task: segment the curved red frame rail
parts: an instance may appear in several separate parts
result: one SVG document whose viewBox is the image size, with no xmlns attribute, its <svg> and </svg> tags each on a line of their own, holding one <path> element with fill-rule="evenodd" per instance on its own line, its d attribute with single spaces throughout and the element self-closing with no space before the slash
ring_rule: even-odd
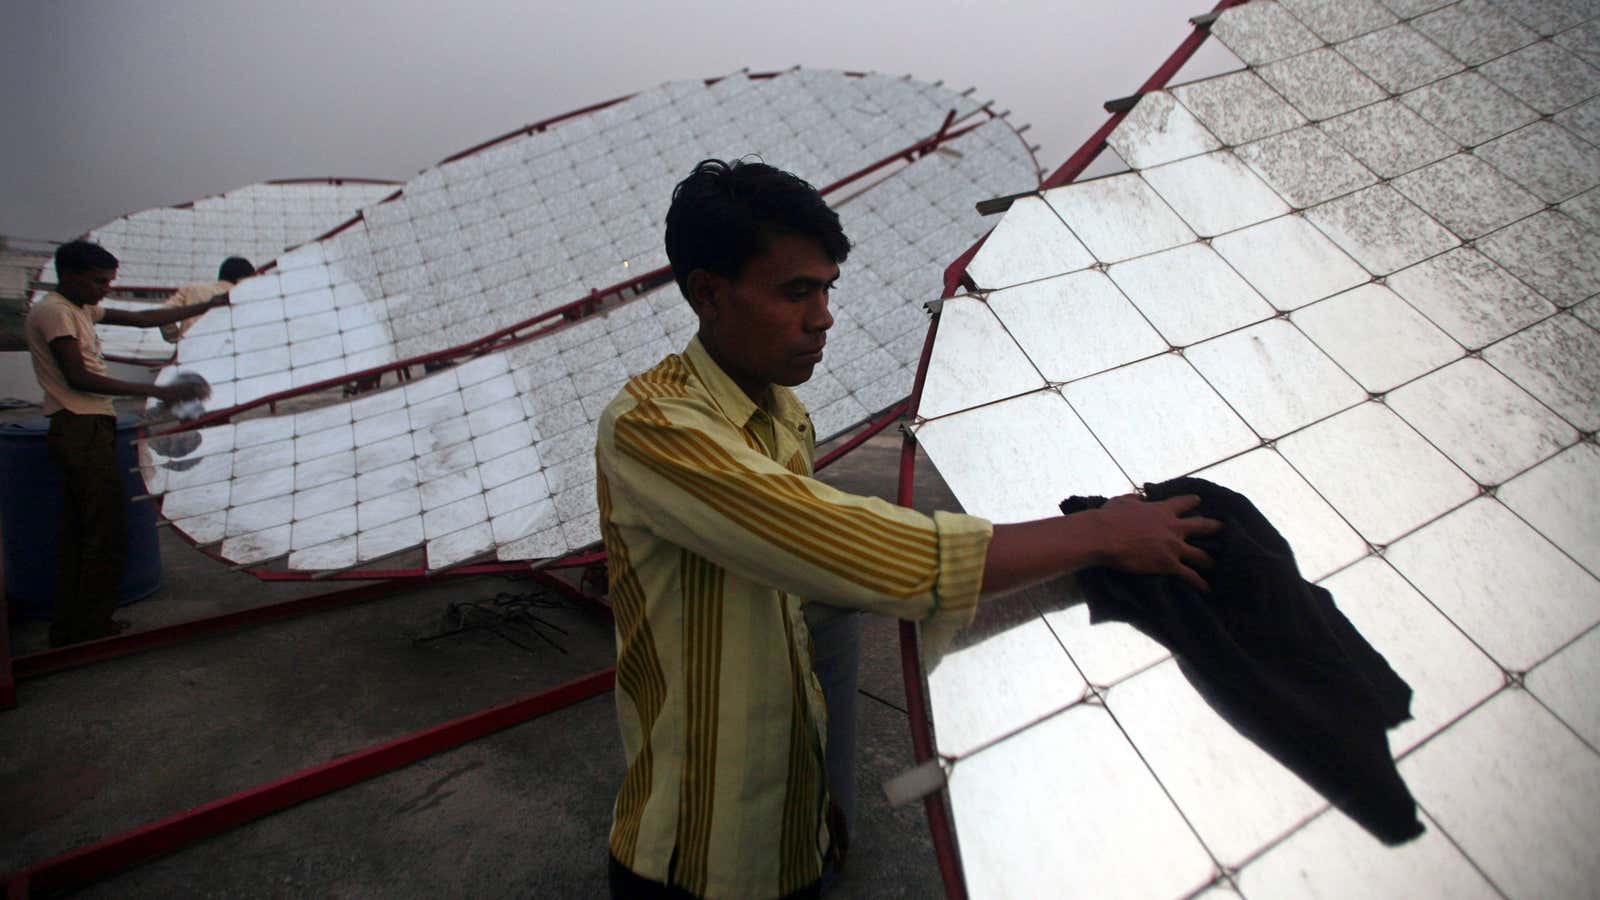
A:
<svg viewBox="0 0 1600 900">
<path fill-rule="evenodd" d="M 914 761 L 920 765 L 936 755 L 916 624 L 903 621 L 900 627 L 902 665 L 913 744 Z M 946 895 L 953 900 L 964 900 L 968 896 L 946 791 L 942 789 L 923 799 Z M 1061 186 L 1075 180 L 1107 147 L 1107 139 L 1132 108 L 1112 114 L 1105 123 L 1058 168 L 1041 183 L 1040 191 Z M 1186 64 L 1209 35 L 1210 19 L 1195 23 L 1190 34 L 1138 89 L 1139 94 L 1161 89 Z M 908 431 L 902 443 L 898 491 L 900 505 L 911 506 L 914 499 L 915 439 Z M 988 237 L 984 236 L 946 268 L 943 298 L 950 298 L 971 284 L 966 275 L 966 268 Z M 936 313 L 930 322 L 911 397 L 905 405 L 914 419 L 919 405 L 927 367 L 940 318 Z M 1247 0 L 1222 0 L 1212 10 L 1213 15 Z"/>
</svg>

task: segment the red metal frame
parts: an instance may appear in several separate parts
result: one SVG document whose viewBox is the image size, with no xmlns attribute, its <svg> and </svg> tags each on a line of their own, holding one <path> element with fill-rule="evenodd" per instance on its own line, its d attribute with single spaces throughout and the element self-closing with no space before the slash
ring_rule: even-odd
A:
<svg viewBox="0 0 1600 900">
<path fill-rule="evenodd" d="M 929 709 L 916 625 L 902 621 L 900 631 L 902 663 L 915 762 L 921 764 L 935 757 Z M 962 900 L 967 896 L 964 873 L 946 800 L 948 792 L 941 790 L 925 798 L 925 809 L 947 897 Z M 1040 190 L 1060 187 L 1076 179 L 1107 146 L 1106 140 L 1130 110 L 1114 113 L 1065 163 L 1042 181 Z M 1209 34 L 1210 21 L 1196 24 L 1188 36 L 1139 88 L 1139 94 L 1160 89 L 1187 63 Z M 952 297 L 964 287 L 974 287 L 965 270 L 988 238 L 987 234 L 950 264 L 945 273 L 943 298 Z M 914 495 L 915 437 L 908 432 L 902 444 L 897 500 L 903 506 L 912 506 Z M 911 397 L 906 402 L 907 411 L 915 418 L 939 320 L 937 313 L 930 322 Z M 1211 12 L 1220 12 L 1247 0 L 1221 0 Z"/>
<path fill-rule="evenodd" d="M 395 589 L 389 584 L 378 583 L 321 594 L 139 631 L 20 656 L 11 661 L 17 679 L 22 680 L 80 666 L 267 623 L 286 620 L 383 597 Z"/>
<path fill-rule="evenodd" d="M 507 728 L 562 709 L 611 690 L 614 684 L 614 668 L 608 668 L 560 685 L 332 760 L 35 864 L 5 875 L 8 898 L 65 892 L 81 888 L 121 870 L 171 853 L 205 838 Z"/>
</svg>

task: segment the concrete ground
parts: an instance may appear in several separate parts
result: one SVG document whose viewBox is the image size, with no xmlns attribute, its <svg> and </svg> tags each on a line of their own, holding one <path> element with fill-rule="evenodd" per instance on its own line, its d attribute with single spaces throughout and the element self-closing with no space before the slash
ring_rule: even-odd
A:
<svg viewBox="0 0 1600 900">
<path fill-rule="evenodd" d="M 18 684 L 19 709 L 0 713 L 0 872 L 8 872 L 389 739 L 571 680 L 613 664 L 611 621 L 598 608 L 557 601 L 533 610 L 550 628 L 515 627 L 502 637 L 483 629 L 439 638 L 449 605 L 534 591 L 532 581 L 480 577 L 406 588 L 363 604 L 30 679 Z M 224 833 L 147 864 L 115 874 L 81 893 L 90 897 L 195 896 L 604 897 L 605 848 L 612 800 L 624 766 L 609 693 Z M 938 896 L 942 891 L 921 805 L 890 809 L 880 783 L 911 764 L 895 622 L 868 622 L 863 657 L 859 757 L 860 804 L 849 867 L 829 897 Z M 205 557 L 162 528 L 164 585 L 160 593 L 121 612 L 137 629 L 328 591 L 327 583 L 266 584 Z M 824 480 L 858 493 L 894 496 L 900 439 L 893 430 L 863 445 L 824 473 Z M 924 458 L 919 464 L 918 507 L 958 508 Z M 14 655 L 44 648 L 46 623 L 13 622 Z"/>
</svg>

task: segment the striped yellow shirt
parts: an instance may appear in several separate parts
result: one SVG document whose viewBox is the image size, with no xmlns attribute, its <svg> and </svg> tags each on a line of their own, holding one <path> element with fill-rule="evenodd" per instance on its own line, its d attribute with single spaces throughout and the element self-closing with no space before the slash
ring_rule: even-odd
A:
<svg viewBox="0 0 1600 900">
<path fill-rule="evenodd" d="M 992 527 L 983 519 L 950 513 L 923 514 L 839 491 L 811 478 L 815 439 L 808 413 L 789 389 L 774 385 L 767 408 L 757 407 L 695 341 L 628 383 L 601 416 L 596 450 L 599 505 L 617 633 L 617 712 L 628 766 L 614 809 L 610 848 L 618 860 L 641 876 L 709 897 L 779 897 L 819 879 L 827 843 L 824 744 L 826 716 L 800 604 L 809 599 L 919 621 L 936 643 L 972 620 Z"/>
</svg>

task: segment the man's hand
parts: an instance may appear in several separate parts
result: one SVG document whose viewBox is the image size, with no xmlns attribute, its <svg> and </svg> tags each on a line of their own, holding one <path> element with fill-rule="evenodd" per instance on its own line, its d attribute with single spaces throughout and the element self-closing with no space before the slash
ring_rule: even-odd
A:
<svg viewBox="0 0 1600 900">
<path fill-rule="evenodd" d="M 187 400 L 203 400 L 208 398 L 211 393 L 209 385 L 201 382 L 179 382 L 156 387 L 156 398 L 170 405 Z"/>
<path fill-rule="evenodd" d="M 231 304 L 231 298 L 229 292 L 225 292 L 215 295 L 204 305 L 208 308 L 212 308 L 229 305 Z"/>
<path fill-rule="evenodd" d="M 1119 497 L 1094 510 L 1026 522 L 995 525 L 985 564 L 982 589 L 985 596 L 996 596 L 1095 564 L 1135 573 L 1173 575 L 1202 591 L 1208 588 L 1198 571 L 1212 564 L 1207 554 L 1187 542 L 1190 537 L 1217 531 L 1221 523 L 1202 517 L 1182 518 L 1200 502 L 1193 494 L 1152 503 L 1131 495 Z"/>
<path fill-rule="evenodd" d="M 1190 494 L 1152 502 L 1131 494 L 1116 497 L 1094 512 L 1103 530 L 1104 547 L 1101 554 L 1101 564 L 1126 572 L 1177 576 L 1199 591 L 1210 589 L 1199 571 L 1211 568 L 1212 561 L 1208 554 L 1188 542 L 1192 536 L 1214 533 L 1222 527 L 1220 522 L 1208 518 L 1183 516 L 1199 504 L 1200 497 Z"/>
</svg>

